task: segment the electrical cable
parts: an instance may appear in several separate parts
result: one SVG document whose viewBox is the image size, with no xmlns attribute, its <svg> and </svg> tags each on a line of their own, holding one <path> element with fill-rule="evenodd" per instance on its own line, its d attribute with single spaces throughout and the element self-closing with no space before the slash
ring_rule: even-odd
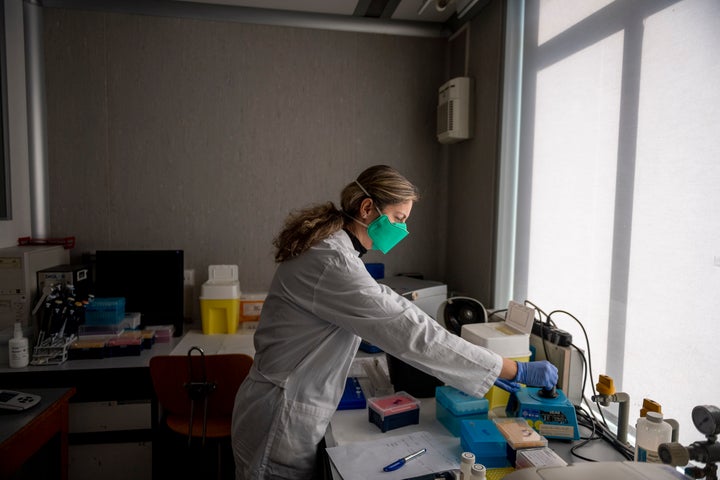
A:
<svg viewBox="0 0 720 480">
<path fill-rule="evenodd" d="M 581 405 L 575 407 L 578 423 L 591 431 L 590 435 L 572 447 L 570 451 L 573 456 L 586 461 L 597 461 L 583 456 L 576 451 L 592 441 L 604 440 L 628 460 L 632 460 L 635 452 L 628 445 L 621 442 L 617 439 L 617 434 L 611 431 L 606 420 L 599 402 L 595 402 L 597 410 L 591 408 L 591 403 L 583 394 Z M 589 373 L 590 379 L 594 378 L 590 349 L 590 344 L 586 329 L 579 319 L 565 310 L 553 310 L 547 316 L 547 323 L 555 325 L 551 318 L 553 314 L 562 313 L 572 318 L 580 327 L 583 333 L 587 347 L 587 358 L 579 347 L 571 343 L 571 346 L 577 350 L 583 361 L 584 371 L 582 391 L 584 393 Z M 591 382 L 593 396 L 597 396 L 595 384 Z M 588 410 L 582 407 L 583 400 L 587 404 Z M 596 416 L 596 411 L 600 415 L 601 421 Z"/>
<path fill-rule="evenodd" d="M 548 316 L 545 312 L 532 302 L 528 300 L 525 300 L 524 303 L 525 305 L 529 305 L 533 307 L 538 313 L 540 316 L 539 321 L 542 322 L 542 316 L 544 315 L 546 319 L 546 322 L 550 321 Z"/>
<path fill-rule="evenodd" d="M 588 379 L 590 376 L 593 396 L 597 397 L 595 385 L 592 381 L 594 377 L 590 349 L 590 344 L 586 329 L 580 320 L 572 314 L 565 310 L 554 310 L 547 314 L 531 301 L 525 300 L 525 304 L 534 307 L 540 316 L 540 335 L 546 360 L 548 357 L 547 347 L 544 328 L 557 327 L 551 316 L 562 313 L 572 318 L 582 330 L 587 348 L 587 357 L 582 350 L 573 343 L 569 343 L 581 356 L 583 364 L 583 370 L 582 399 L 579 405 L 575 405 L 576 414 L 578 425 L 587 428 L 590 432 L 589 436 L 584 437 L 569 450 L 574 457 L 591 462 L 599 461 L 582 455 L 578 451 L 592 441 L 603 440 L 607 442 L 627 460 L 633 460 L 635 451 L 627 444 L 620 442 L 617 438 L 617 434 L 611 430 L 598 401 L 594 402 L 597 409 L 592 408 L 592 404 L 584 394 Z M 587 405 L 587 410 L 582 406 L 583 402 Z M 541 321 L 544 314 L 545 322 Z"/>
<path fill-rule="evenodd" d="M 488 321 L 490 321 L 491 318 L 497 314 L 508 311 L 507 310 L 507 308 L 503 309 L 495 310 L 493 312 L 489 313 L 488 317 Z M 499 318 L 503 319 L 503 317 L 499 317 Z"/>
<path fill-rule="evenodd" d="M 593 415 L 581 407 L 576 407 L 576 413 L 579 424 L 591 430 L 591 435 L 572 447 L 570 451 L 572 455 L 583 460 L 590 461 L 598 461 L 581 455 L 576 451 L 591 442 L 589 441 L 602 440 L 607 442 L 627 460 L 632 460 L 634 456 L 634 451 L 626 444 L 621 443 L 617 438 L 616 434 L 597 420 Z"/>
<path fill-rule="evenodd" d="M 553 314 L 558 313 L 562 313 L 572 318 L 580 327 L 584 335 L 588 351 L 587 357 L 589 368 L 590 377 L 595 378 L 592 368 L 592 358 L 590 350 L 590 345 L 588 336 L 583 324 L 579 319 L 570 313 L 564 310 L 554 310 L 547 315 L 549 319 Z M 602 412 L 601 407 L 598 402 L 595 402 L 597 406 L 599 412 L 603 420 L 603 424 L 607 427 L 607 423 Z M 597 396 L 597 393 L 595 389 L 595 384 L 591 382 L 591 386 L 593 394 L 593 396 Z"/>
</svg>

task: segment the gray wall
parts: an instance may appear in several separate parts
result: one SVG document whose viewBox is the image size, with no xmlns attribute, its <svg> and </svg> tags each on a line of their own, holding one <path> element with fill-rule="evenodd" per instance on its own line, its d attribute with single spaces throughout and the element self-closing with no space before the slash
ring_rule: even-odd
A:
<svg viewBox="0 0 720 480">
<path fill-rule="evenodd" d="M 51 209 L 50 216 L 52 236 L 76 235 L 75 256 L 98 249 L 177 248 L 185 250 L 187 268 L 195 268 L 198 285 L 206 279 L 208 264 L 238 264 L 243 291 L 266 291 L 274 270 L 271 242 L 289 211 L 312 203 L 339 199 L 339 190 L 367 166 L 384 162 L 401 170 L 420 187 L 424 197 L 415 207 L 409 223 L 411 235 L 389 255 L 369 254 L 365 261 L 384 261 L 387 273 L 421 271 L 426 278 L 444 280 L 447 197 L 447 164 L 434 134 L 437 87 L 444 81 L 446 40 L 112 13 L 44 8 L 48 149 Z"/>
<path fill-rule="evenodd" d="M 459 294 L 468 295 L 479 300 L 487 307 L 505 308 L 504 305 L 493 305 L 495 269 L 495 244 L 497 225 L 498 171 L 503 70 L 505 2 L 501 0 L 491 0 L 470 23 L 467 73 L 475 79 L 475 123 L 473 139 L 453 145 L 448 149 L 448 220 L 446 281 Z M 450 65 L 450 71 L 459 71 L 457 65 Z"/>
</svg>

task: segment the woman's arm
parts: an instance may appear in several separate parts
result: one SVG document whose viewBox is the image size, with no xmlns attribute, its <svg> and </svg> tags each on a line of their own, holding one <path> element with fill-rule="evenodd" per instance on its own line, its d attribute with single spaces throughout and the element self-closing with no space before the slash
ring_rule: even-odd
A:
<svg viewBox="0 0 720 480">
<path fill-rule="evenodd" d="M 501 371 L 499 377 L 503 379 L 510 380 L 514 380 L 517 375 L 517 363 L 513 360 L 507 358 L 503 358 L 503 363 Z"/>
</svg>

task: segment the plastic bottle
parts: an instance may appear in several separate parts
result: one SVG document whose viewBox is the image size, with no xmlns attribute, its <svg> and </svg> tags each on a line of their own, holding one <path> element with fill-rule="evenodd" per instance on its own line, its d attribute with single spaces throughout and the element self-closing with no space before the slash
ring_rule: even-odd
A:
<svg viewBox="0 0 720 480">
<path fill-rule="evenodd" d="M 486 480 L 486 469 L 484 465 L 477 463 L 472 466 L 471 473 L 471 477 L 469 477 L 473 480 Z"/>
<path fill-rule="evenodd" d="M 463 452 L 461 455 L 461 462 L 460 466 L 461 472 L 461 479 L 466 480 L 470 480 L 471 476 L 471 471 L 472 467 L 475 463 L 475 455 L 471 452 Z"/>
<path fill-rule="evenodd" d="M 658 463 L 662 463 L 658 454 L 658 448 L 661 443 L 666 443 L 671 442 L 672 434 L 672 429 L 671 425 L 663 421 L 663 417 L 660 413 L 649 411 L 645 417 L 640 417 L 636 425 L 636 444 L 634 460 L 637 462 Z"/>
<path fill-rule="evenodd" d="M 14 336 L 8 341 L 9 359 L 9 366 L 12 368 L 23 368 L 29 365 L 29 354 L 28 339 L 23 336 L 22 326 L 20 322 L 16 322 L 14 328 Z"/>
</svg>

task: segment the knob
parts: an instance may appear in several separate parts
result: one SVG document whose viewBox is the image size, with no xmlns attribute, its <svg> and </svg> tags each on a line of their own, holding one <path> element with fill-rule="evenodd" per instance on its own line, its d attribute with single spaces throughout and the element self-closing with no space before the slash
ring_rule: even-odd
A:
<svg viewBox="0 0 720 480">
<path fill-rule="evenodd" d="M 688 464 L 690 460 L 689 453 L 687 449 L 679 443 L 671 442 L 673 443 L 663 443 L 659 445 L 658 450 L 659 456 L 663 463 L 675 466 L 683 466 Z"/>
</svg>

